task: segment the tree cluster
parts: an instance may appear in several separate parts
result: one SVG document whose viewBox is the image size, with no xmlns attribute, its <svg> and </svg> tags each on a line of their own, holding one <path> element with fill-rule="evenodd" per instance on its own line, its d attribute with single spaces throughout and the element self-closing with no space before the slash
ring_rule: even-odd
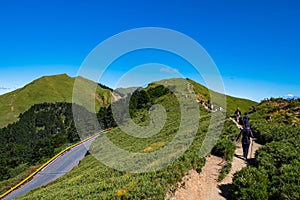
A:
<svg viewBox="0 0 300 200">
<path fill-rule="evenodd" d="M 56 148 L 61 147 L 67 143 L 71 143 L 80 140 L 75 127 L 72 112 L 72 104 L 68 103 L 44 103 L 32 106 L 30 109 L 20 115 L 18 121 L 7 126 L 7 127 L 0 129 L 0 180 L 11 178 L 13 175 L 13 170 L 21 164 L 28 164 L 28 166 L 34 165 L 38 163 L 43 159 L 53 156 Z"/>
</svg>

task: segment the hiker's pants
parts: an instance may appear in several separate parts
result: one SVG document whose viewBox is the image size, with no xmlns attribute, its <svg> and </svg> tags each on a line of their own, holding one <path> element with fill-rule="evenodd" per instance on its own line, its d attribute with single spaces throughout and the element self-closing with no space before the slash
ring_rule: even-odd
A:
<svg viewBox="0 0 300 200">
<path fill-rule="evenodd" d="M 242 144 L 243 150 L 243 155 L 246 160 L 248 156 L 248 152 L 250 144 Z"/>
</svg>

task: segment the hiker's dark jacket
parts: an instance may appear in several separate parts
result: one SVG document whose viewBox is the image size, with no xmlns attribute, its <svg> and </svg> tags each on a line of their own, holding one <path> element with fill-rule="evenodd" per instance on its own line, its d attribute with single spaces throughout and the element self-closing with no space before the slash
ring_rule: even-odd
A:
<svg viewBox="0 0 300 200">
<path fill-rule="evenodd" d="M 235 115 L 241 115 L 241 112 L 238 108 L 235 112 Z"/>
<path fill-rule="evenodd" d="M 242 144 L 250 144 L 250 137 L 254 138 L 252 137 L 254 137 L 252 132 L 250 128 L 243 128 L 238 136 L 236 140 L 237 140 L 241 137 L 239 136 L 242 136 Z"/>
</svg>

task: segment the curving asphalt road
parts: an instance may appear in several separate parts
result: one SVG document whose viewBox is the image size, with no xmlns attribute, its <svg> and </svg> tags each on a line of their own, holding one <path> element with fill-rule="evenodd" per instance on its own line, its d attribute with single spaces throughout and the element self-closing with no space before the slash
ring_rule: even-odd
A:
<svg viewBox="0 0 300 200">
<path fill-rule="evenodd" d="M 68 172 L 73 168 L 78 165 L 79 161 L 83 159 L 89 148 L 91 144 L 98 136 L 96 136 L 85 142 L 74 147 L 68 151 L 67 151 L 58 157 L 50 163 L 43 169 L 38 173 L 27 183 L 23 185 L 9 194 L 5 197 L 2 199 L 9 200 L 10 200 L 20 196 L 36 188 L 43 186 L 56 179 Z"/>
</svg>

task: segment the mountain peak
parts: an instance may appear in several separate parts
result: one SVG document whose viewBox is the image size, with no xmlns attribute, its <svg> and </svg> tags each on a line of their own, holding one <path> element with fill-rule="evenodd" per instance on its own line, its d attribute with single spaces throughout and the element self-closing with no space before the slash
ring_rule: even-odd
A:
<svg viewBox="0 0 300 200">
<path fill-rule="evenodd" d="M 0 96 L 0 127 L 3 127 L 10 123 L 17 121 L 19 115 L 29 109 L 32 105 L 47 102 L 47 103 L 66 102 L 71 103 L 75 78 L 70 77 L 66 74 L 59 74 L 57 75 L 44 76 L 35 80 L 28 84 L 23 87 L 11 92 Z M 84 95 L 88 97 L 104 99 L 102 102 L 96 101 L 96 109 L 100 109 L 100 104 L 106 105 L 110 100 L 110 91 L 98 85 L 96 91 L 92 93 L 91 91 L 83 91 Z"/>
</svg>

